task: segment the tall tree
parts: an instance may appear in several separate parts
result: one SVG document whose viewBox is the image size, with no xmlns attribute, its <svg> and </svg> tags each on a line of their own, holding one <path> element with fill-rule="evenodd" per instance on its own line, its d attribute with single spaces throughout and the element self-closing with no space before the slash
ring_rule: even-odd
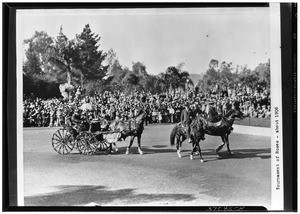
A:
<svg viewBox="0 0 300 214">
<path fill-rule="evenodd" d="M 154 87 L 158 89 L 157 90 L 161 92 L 165 92 L 169 87 L 168 88 L 168 84 L 166 80 L 167 79 L 166 77 L 166 73 L 161 73 L 159 74 L 158 74 L 154 84 Z"/>
<path fill-rule="evenodd" d="M 181 80 L 179 71 L 176 67 L 172 66 L 171 66 L 166 69 L 165 78 L 168 88 L 175 91 L 175 90 L 180 84 Z"/>
<path fill-rule="evenodd" d="M 190 77 L 190 73 L 189 75 L 188 71 L 184 70 L 184 66 L 185 64 L 186 63 L 183 62 L 179 63 L 176 67 L 179 73 L 180 82 L 181 83 L 177 86 L 182 88 L 184 89 L 188 81 L 189 84 L 193 84 L 193 82 L 191 78 Z"/>
<path fill-rule="evenodd" d="M 251 88 L 254 88 L 258 83 L 259 77 L 256 72 L 251 71 L 249 68 L 244 67 L 244 68 L 239 75 L 239 80 L 241 84 L 247 86 Z"/>
<path fill-rule="evenodd" d="M 226 63 L 225 61 L 221 63 L 220 68 L 220 79 L 218 83 L 217 83 L 219 87 L 226 88 L 224 87 L 228 88 L 232 87 L 235 83 L 234 79 L 234 75 L 233 71 L 234 69 L 232 65 L 232 62 L 228 63 Z"/>
<path fill-rule="evenodd" d="M 37 59 L 39 62 L 41 70 L 45 73 L 46 73 L 49 71 L 51 71 L 51 67 L 48 62 L 47 59 L 47 47 L 52 44 L 53 44 L 53 40 L 46 32 L 42 31 L 35 31 L 35 33 L 31 38 L 23 40 L 24 45 L 28 45 L 29 46 L 27 50 L 26 51 L 26 56 L 28 51 L 32 52 L 29 54 L 34 54 Z"/>
<path fill-rule="evenodd" d="M 261 63 L 254 69 L 254 73 L 255 71 L 259 77 L 259 83 L 260 85 L 265 86 L 269 88 L 270 86 L 270 58 L 267 63 Z"/>
<path fill-rule="evenodd" d="M 212 59 L 211 59 L 209 64 L 209 68 L 212 69 L 214 69 L 216 71 L 218 67 L 218 62 L 219 64 L 218 60 Z"/>
<path fill-rule="evenodd" d="M 148 90 L 146 89 L 147 87 L 149 78 L 149 74 L 147 73 L 145 64 L 140 62 L 133 62 L 132 67 L 132 71 L 139 79 L 139 84 L 137 85 L 137 89 L 142 91 L 143 90 Z"/>
<path fill-rule="evenodd" d="M 128 71 L 122 80 L 122 85 L 123 83 L 124 87 L 127 91 L 128 92 L 133 90 L 134 89 L 138 88 L 139 82 L 139 76 L 133 72 L 132 71 Z"/>
<path fill-rule="evenodd" d="M 133 72 L 138 75 L 143 76 L 148 76 L 148 73 L 147 73 L 145 64 L 140 62 L 133 62 L 132 69 Z"/>
<path fill-rule="evenodd" d="M 76 44 L 75 49 L 78 53 L 78 59 L 74 63 L 77 69 L 81 70 L 83 80 L 101 80 L 107 73 L 108 65 L 104 65 L 104 61 L 107 54 L 98 48 L 101 46 L 97 43 L 100 41 L 101 37 L 91 31 L 89 24 L 86 24 L 80 35 L 76 35 Z"/>
<path fill-rule="evenodd" d="M 209 68 L 206 72 L 203 77 L 203 81 L 207 89 L 212 90 L 215 86 L 215 85 L 219 83 L 220 79 L 220 72 L 217 71 L 213 68 Z"/>
<path fill-rule="evenodd" d="M 108 66 L 107 71 L 107 75 L 113 76 L 115 75 L 122 70 L 122 67 L 117 56 L 117 54 L 112 48 L 110 49 L 109 49 L 106 55 L 105 62 L 103 63 Z"/>
<path fill-rule="evenodd" d="M 40 74 L 42 73 L 41 64 L 38 56 L 33 47 L 32 41 L 30 41 L 29 44 L 29 48 L 27 49 L 25 54 L 27 59 L 24 63 L 23 66 L 23 73 L 27 75 L 31 75 L 31 76 L 36 74 Z"/>
</svg>

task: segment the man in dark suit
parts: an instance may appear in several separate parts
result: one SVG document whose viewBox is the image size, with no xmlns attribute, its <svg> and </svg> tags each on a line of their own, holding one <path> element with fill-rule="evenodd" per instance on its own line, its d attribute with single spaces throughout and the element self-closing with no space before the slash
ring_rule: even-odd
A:
<svg viewBox="0 0 300 214">
<path fill-rule="evenodd" d="M 182 110 L 181 115 L 181 122 L 182 124 L 186 129 L 188 142 L 191 143 L 190 131 L 191 115 L 191 111 L 188 103 L 185 103 L 185 108 Z"/>
<path fill-rule="evenodd" d="M 207 120 L 211 122 L 217 122 L 219 118 L 219 116 L 215 107 L 214 106 L 214 102 L 211 101 L 207 104 L 209 104 L 207 110 L 206 114 L 207 112 L 207 116 L 208 114 Z"/>
</svg>

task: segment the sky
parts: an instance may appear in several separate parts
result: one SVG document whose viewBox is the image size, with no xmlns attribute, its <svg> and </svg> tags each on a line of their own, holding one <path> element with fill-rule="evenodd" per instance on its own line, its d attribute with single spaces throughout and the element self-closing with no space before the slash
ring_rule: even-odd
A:
<svg viewBox="0 0 300 214">
<path fill-rule="evenodd" d="M 107 52 L 111 47 L 116 53 L 121 65 L 131 68 L 133 63 L 138 61 L 144 63 L 149 74 L 158 74 L 165 71 L 170 66 L 177 66 L 181 61 L 185 63 L 184 70 L 197 74 L 205 73 L 212 58 L 221 61 L 231 62 L 235 65 L 248 65 L 252 70 L 260 63 L 265 63 L 270 57 L 270 15 L 269 8 L 201 8 L 145 9 L 89 9 L 73 10 L 69 9 L 59 10 L 17 10 L 17 39 L 27 39 L 33 36 L 35 31 L 45 31 L 50 37 L 57 37 L 61 25 L 64 33 L 69 39 L 75 38 L 76 34 L 80 34 L 86 24 L 90 25 L 92 31 L 101 37 L 99 48 Z"/>
</svg>

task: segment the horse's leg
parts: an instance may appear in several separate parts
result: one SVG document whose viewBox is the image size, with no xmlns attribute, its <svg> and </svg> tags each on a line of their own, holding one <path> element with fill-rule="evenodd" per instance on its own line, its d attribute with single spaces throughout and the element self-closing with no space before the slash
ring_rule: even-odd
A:
<svg viewBox="0 0 300 214">
<path fill-rule="evenodd" d="M 229 144 L 229 140 L 228 139 L 229 135 L 227 133 L 224 138 L 225 138 L 225 141 L 227 146 L 227 150 L 230 155 L 234 155 L 233 154 L 230 149 Z"/>
<path fill-rule="evenodd" d="M 192 146 L 190 157 L 191 160 L 193 160 L 193 155 L 196 148 L 196 144 L 194 140 L 193 140 L 191 144 Z"/>
<path fill-rule="evenodd" d="M 118 146 L 117 148 L 116 143 L 111 143 L 111 150 L 113 146 L 114 149 L 113 149 L 115 153 L 118 151 Z"/>
<path fill-rule="evenodd" d="M 137 136 L 138 146 L 138 152 L 142 155 L 143 155 L 143 151 L 141 149 L 141 135 L 139 135 Z"/>
<path fill-rule="evenodd" d="M 104 152 L 108 154 L 110 153 L 110 154 L 114 153 L 113 149 L 112 148 L 112 143 L 109 143 L 109 146 L 108 146 L 106 151 Z"/>
<path fill-rule="evenodd" d="M 226 142 L 225 140 L 225 136 L 222 135 L 221 137 L 222 139 L 222 145 L 220 145 L 216 150 L 217 155 L 218 153 L 218 152 L 222 149 Z"/>
<path fill-rule="evenodd" d="M 182 143 L 181 138 L 182 137 L 178 136 L 177 135 L 176 140 L 177 154 L 179 158 L 183 157 L 181 155 L 181 145 Z"/>
<path fill-rule="evenodd" d="M 130 142 L 126 150 L 126 155 L 128 155 L 130 150 L 131 145 L 132 146 L 135 136 L 131 136 Z"/>
<path fill-rule="evenodd" d="M 200 160 L 203 164 L 204 160 L 202 156 L 200 144 L 200 141 L 197 141 L 196 147 L 197 147 L 199 152 Z"/>
</svg>

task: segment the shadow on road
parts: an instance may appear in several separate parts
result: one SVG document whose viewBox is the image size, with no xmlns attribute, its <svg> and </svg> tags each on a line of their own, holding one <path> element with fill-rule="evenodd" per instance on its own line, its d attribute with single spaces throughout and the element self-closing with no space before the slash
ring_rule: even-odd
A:
<svg viewBox="0 0 300 214">
<path fill-rule="evenodd" d="M 144 203 L 158 201 L 165 202 L 177 200 L 187 201 L 191 201 L 197 199 L 190 194 L 135 194 L 133 189 L 109 190 L 103 186 L 83 185 L 74 186 L 70 185 L 66 186 L 59 186 L 60 190 L 59 192 L 52 193 L 41 195 L 25 197 L 25 206 L 84 206 L 91 203 L 95 204 L 99 206 L 107 204 L 113 204 L 117 199 L 116 206 L 121 200 L 121 203 L 126 205 Z"/>
<path fill-rule="evenodd" d="M 230 158 L 238 159 L 243 158 L 256 158 L 258 157 L 262 159 L 269 159 L 271 156 L 271 149 L 269 148 L 265 148 L 267 149 L 248 149 L 232 150 L 233 154 L 234 155 L 228 155 L 228 153 L 220 153 L 219 158 L 223 159 Z"/>
<path fill-rule="evenodd" d="M 223 147 L 223 150 L 217 155 L 215 151 L 215 149 L 202 149 L 202 155 L 206 162 L 207 161 L 213 161 L 223 159 L 237 159 L 254 158 L 269 159 L 271 156 L 271 149 L 269 148 L 257 149 L 244 149 L 232 150 L 233 154 L 233 155 L 228 154 L 228 152 Z M 150 155 L 162 153 L 176 153 L 176 147 L 169 149 L 171 148 L 164 148 L 168 146 L 160 145 L 156 145 L 158 146 L 143 146 L 142 149 L 144 153 L 144 155 Z M 127 147 L 119 147 L 119 149 L 117 153 L 113 154 L 107 154 L 110 155 L 124 155 Z M 187 149 L 182 149 L 184 150 L 181 150 L 183 159 L 185 157 L 189 157 L 191 150 Z M 138 154 L 137 147 L 133 146 L 130 150 L 131 155 L 132 154 Z M 71 157 L 72 155 L 76 157 L 82 154 L 76 153 L 71 153 L 73 154 L 69 154 Z M 103 152 L 102 152 L 94 154 L 95 155 L 108 155 Z M 207 159 L 206 160 L 205 156 L 209 156 L 211 158 Z M 196 154 L 195 157 L 197 157 Z"/>
<path fill-rule="evenodd" d="M 169 146 L 166 145 L 154 145 L 151 147 L 158 148 L 164 148 Z"/>
<path fill-rule="evenodd" d="M 141 147 L 143 152 L 144 152 L 144 155 L 158 154 L 161 153 L 176 153 L 176 147 L 172 148 L 164 148 L 169 146 L 161 145 L 156 145 L 154 146 L 143 146 Z M 113 155 L 124 155 L 126 151 L 127 147 L 118 147 L 118 152 L 115 154 Z M 133 154 L 139 154 L 136 146 L 132 146 L 130 149 L 130 153 Z M 186 150 L 180 150 L 183 152 L 189 152 L 192 150 L 188 150 L 184 149 Z"/>
<path fill-rule="evenodd" d="M 271 158 L 271 149 L 269 148 L 266 148 L 262 149 L 246 149 L 232 150 L 233 154 L 234 155 L 230 155 L 227 151 L 220 151 L 218 155 L 216 154 L 214 149 L 208 150 L 204 150 L 202 151 L 202 155 L 206 162 L 219 160 L 222 159 L 236 159 L 255 158 L 267 159 Z M 205 159 L 205 156 L 214 156 L 217 158 L 211 159 Z"/>
</svg>

